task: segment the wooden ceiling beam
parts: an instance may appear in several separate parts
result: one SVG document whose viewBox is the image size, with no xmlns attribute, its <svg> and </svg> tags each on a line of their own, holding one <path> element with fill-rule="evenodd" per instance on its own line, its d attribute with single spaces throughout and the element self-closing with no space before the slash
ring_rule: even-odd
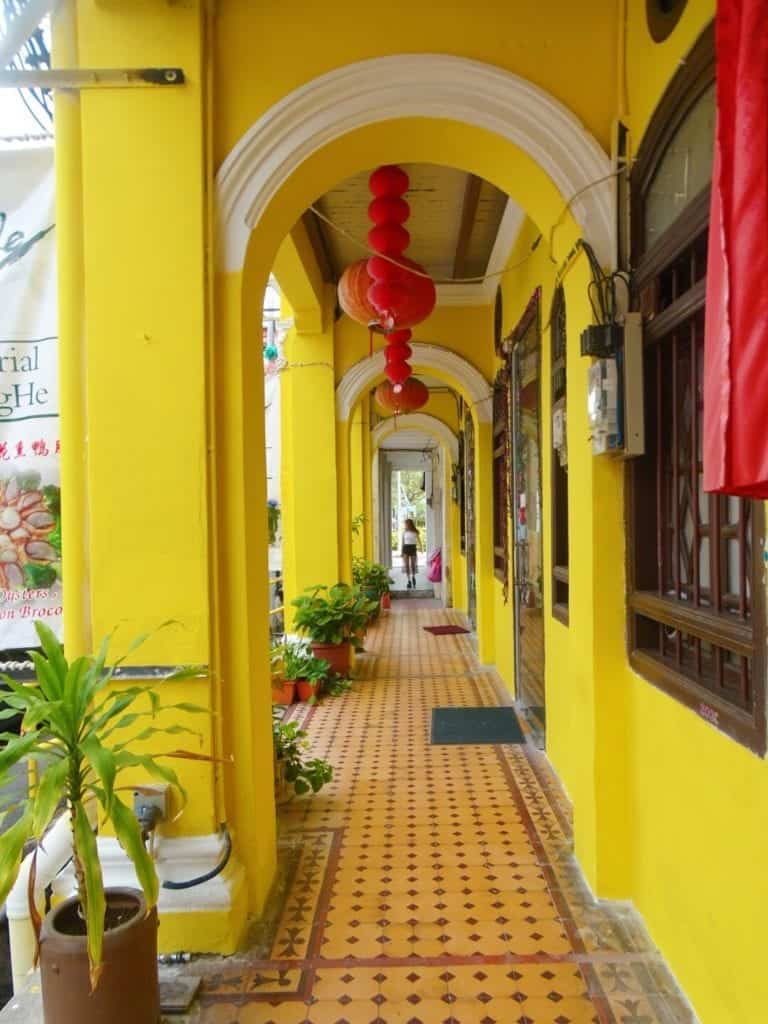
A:
<svg viewBox="0 0 768 1024">
<path fill-rule="evenodd" d="M 309 209 L 304 212 L 302 219 L 305 228 L 314 254 L 321 272 L 322 278 L 327 283 L 337 283 L 338 278 L 332 254 L 319 221 L 313 212 Z"/>
<path fill-rule="evenodd" d="M 456 247 L 453 271 L 453 278 L 460 278 L 466 276 L 466 265 L 472 231 L 477 215 L 482 184 L 482 179 L 472 174 L 468 174 L 463 201 L 460 225 Z"/>
</svg>

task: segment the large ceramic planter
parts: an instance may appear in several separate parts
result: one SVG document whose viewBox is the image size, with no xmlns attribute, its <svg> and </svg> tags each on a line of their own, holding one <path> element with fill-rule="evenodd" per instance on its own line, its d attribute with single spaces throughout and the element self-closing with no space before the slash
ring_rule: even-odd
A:
<svg viewBox="0 0 768 1024">
<path fill-rule="evenodd" d="M 314 656 L 329 662 L 331 671 L 342 676 L 347 676 L 350 670 L 351 662 L 351 646 L 348 642 L 343 644 L 326 644 L 311 642 L 311 648 Z"/>
<path fill-rule="evenodd" d="M 107 889 L 107 910 L 103 952 L 103 969 L 96 990 L 91 993 L 86 939 L 78 913 L 79 900 L 74 896 L 54 908 L 44 920 L 41 933 L 40 958 L 44 1024 L 157 1024 L 161 1020 L 157 960 L 157 915 L 154 907 L 148 916 L 142 892 L 127 888 Z"/>
</svg>

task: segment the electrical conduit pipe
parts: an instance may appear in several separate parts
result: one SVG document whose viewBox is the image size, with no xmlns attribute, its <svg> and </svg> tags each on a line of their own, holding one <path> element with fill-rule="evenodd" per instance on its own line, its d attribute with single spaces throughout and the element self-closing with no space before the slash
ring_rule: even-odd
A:
<svg viewBox="0 0 768 1024">
<path fill-rule="evenodd" d="M 27 977 L 33 966 L 35 950 L 35 937 L 29 913 L 28 894 L 29 877 L 32 861 L 32 854 L 28 854 L 23 860 L 17 879 L 6 900 L 13 985 L 14 992 L 18 992 L 24 985 Z M 35 900 L 39 908 L 46 888 L 72 858 L 72 843 L 69 818 L 66 813 L 60 816 L 45 837 L 43 844 L 38 849 Z"/>
</svg>

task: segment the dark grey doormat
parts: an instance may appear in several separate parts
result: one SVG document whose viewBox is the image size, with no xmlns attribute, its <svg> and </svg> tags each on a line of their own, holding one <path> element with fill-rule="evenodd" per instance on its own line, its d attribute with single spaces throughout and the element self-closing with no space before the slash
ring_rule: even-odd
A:
<svg viewBox="0 0 768 1024">
<path fill-rule="evenodd" d="M 432 716 L 431 744 L 436 745 L 461 744 L 525 744 L 525 737 L 514 709 L 510 707 L 482 707 L 474 708 L 452 707 L 450 708 L 433 708 Z"/>
</svg>

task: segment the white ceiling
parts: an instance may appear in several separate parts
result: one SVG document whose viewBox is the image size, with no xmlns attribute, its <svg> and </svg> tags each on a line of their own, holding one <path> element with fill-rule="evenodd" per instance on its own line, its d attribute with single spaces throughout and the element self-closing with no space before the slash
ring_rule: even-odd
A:
<svg viewBox="0 0 768 1024">
<path fill-rule="evenodd" d="M 466 196 L 471 196 L 471 226 L 457 277 L 481 277 L 486 271 L 508 201 L 506 195 L 486 181 L 475 179 L 475 188 L 471 186 L 472 176 L 455 168 L 428 164 L 403 164 L 410 179 L 410 188 L 405 197 L 410 204 L 411 214 L 406 226 L 411 235 L 411 243 L 405 255 L 426 267 L 436 280 L 453 281 Z M 366 212 L 371 198 L 368 187 L 369 169 L 340 183 L 320 198 L 314 205 L 337 226 L 364 244 L 370 225 Z M 363 249 L 322 221 L 318 221 L 335 280 L 345 267 L 366 255 Z"/>
<path fill-rule="evenodd" d="M 386 438 L 379 447 L 391 450 L 400 450 L 404 449 L 418 451 L 437 449 L 438 445 L 434 437 L 422 431 L 414 430 L 397 430 Z"/>
</svg>

